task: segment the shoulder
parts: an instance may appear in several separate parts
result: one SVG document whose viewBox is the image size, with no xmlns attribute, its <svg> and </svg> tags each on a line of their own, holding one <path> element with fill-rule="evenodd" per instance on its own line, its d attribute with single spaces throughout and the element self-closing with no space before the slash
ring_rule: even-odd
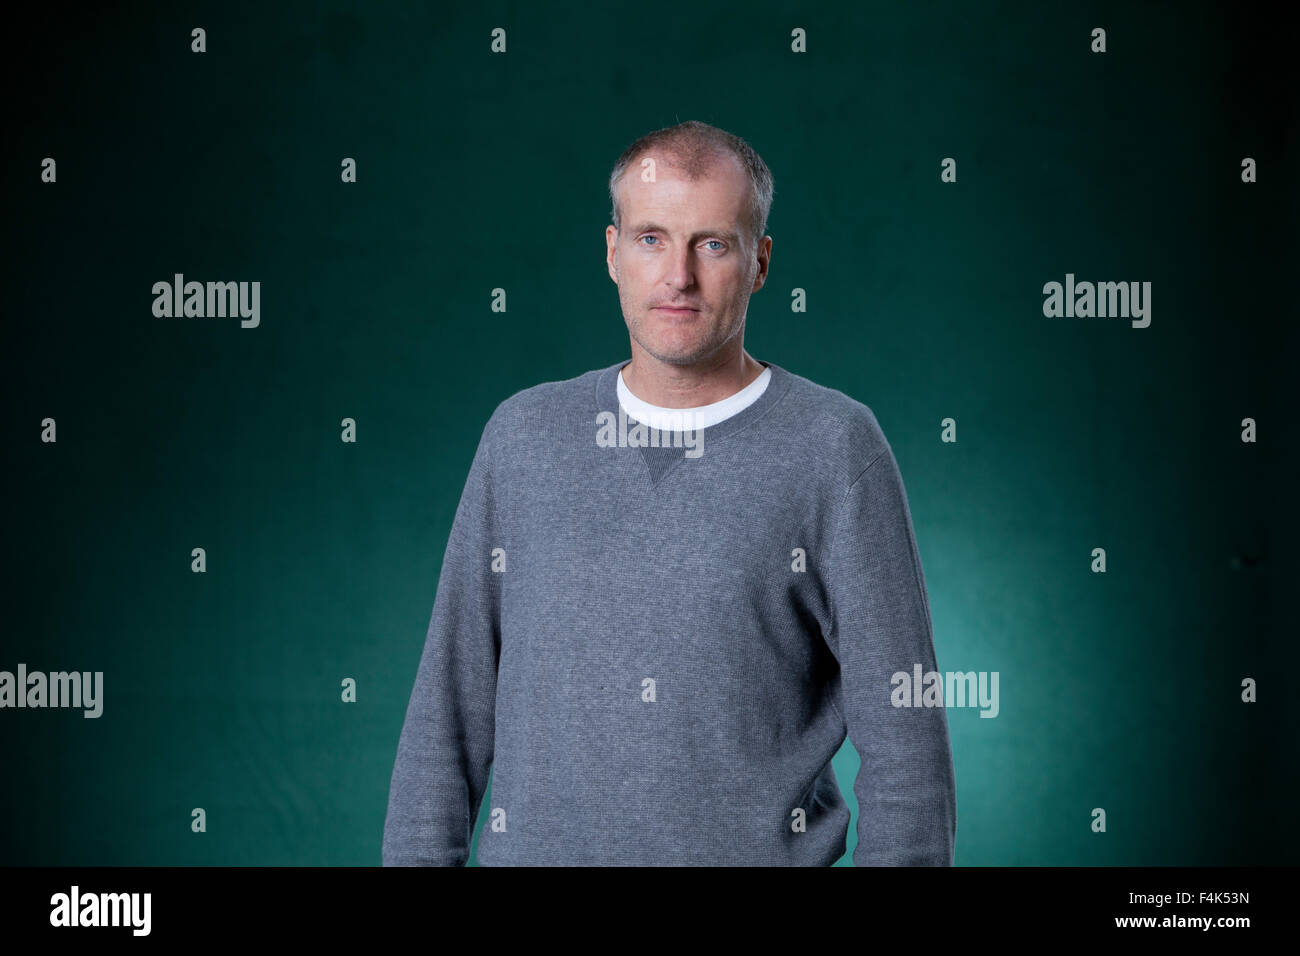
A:
<svg viewBox="0 0 1300 956">
<path fill-rule="evenodd" d="M 605 369 L 594 369 L 569 378 L 546 381 L 516 391 L 497 405 L 484 428 L 484 438 L 492 445 L 499 445 L 512 439 L 535 437 L 540 426 L 552 430 L 566 426 L 573 427 L 576 423 L 590 420 L 597 378 Z"/>
<path fill-rule="evenodd" d="M 869 405 L 837 389 L 819 384 L 794 373 L 789 373 L 790 387 L 786 397 L 786 420 L 807 423 L 807 437 L 817 448 L 819 457 L 833 466 L 842 487 L 846 487 L 883 454 L 888 453 L 890 446 L 876 414 Z"/>
</svg>

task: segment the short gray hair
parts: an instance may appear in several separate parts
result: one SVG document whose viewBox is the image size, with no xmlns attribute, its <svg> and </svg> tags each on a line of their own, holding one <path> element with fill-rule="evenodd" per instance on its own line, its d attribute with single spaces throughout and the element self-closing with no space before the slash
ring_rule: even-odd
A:
<svg viewBox="0 0 1300 956">
<path fill-rule="evenodd" d="M 721 129 L 699 121 L 692 120 L 651 132 L 634 141 L 619 157 L 610 175 L 609 190 L 611 205 L 611 220 L 617 230 L 620 226 L 617 187 L 628 166 L 646 152 L 661 151 L 692 181 L 707 176 L 717 158 L 728 153 L 737 158 L 748 173 L 753 187 L 750 199 L 749 224 L 750 235 L 756 244 L 765 233 L 774 193 L 773 177 L 766 163 L 745 140 Z"/>
</svg>

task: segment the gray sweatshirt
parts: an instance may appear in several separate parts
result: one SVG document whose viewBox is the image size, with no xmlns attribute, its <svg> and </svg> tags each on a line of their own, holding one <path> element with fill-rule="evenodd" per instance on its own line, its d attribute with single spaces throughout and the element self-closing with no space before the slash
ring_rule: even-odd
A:
<svg viewBox="0 0 1300 956">
<path fill-rule="evenodd" d="M 769 363 L 773 378 L 759 398 L 739 413 L 695 432 L 648 429 L 620 412 L 615 381 L 623 363 L 528 388 L 501 402 L 484 428 L 450 531 L 422 655 L 398 744 L 382 844 L 383 865 L 465 865 L 473 830 L 492 771 L 491 801 L 477 850 L 480 865 L 831 865 L 844 854 L 850 814 L 830 766 L 847 733 L 862 760 L 853 787 L 859 806 L 855 865 L 951 865 L 956 831 L 954 773 L 945 709 L 941 706 L 898 706 L 895 675 L 937 671 L 926 589 L 900 470 L 872 410 L 849 397 Z"/>
</svg>

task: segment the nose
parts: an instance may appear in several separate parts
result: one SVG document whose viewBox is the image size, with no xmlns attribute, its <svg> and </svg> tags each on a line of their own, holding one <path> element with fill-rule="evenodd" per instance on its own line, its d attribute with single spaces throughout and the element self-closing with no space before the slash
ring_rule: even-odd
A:
<svg viewBox="0 0 1300 956">
<path fill-rule="evenodd" d="M 679 290 L 687 288 L 693 283 L 694 275 L 693 251 L 688 247 L 682 247 L 672 255 L 664 279 L 665 283 L 674 288 Z"/>
</svg>

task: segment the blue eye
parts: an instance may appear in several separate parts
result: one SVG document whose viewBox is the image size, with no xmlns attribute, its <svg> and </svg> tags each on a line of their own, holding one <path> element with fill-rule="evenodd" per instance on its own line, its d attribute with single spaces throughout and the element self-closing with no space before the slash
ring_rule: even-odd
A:
<svg viewBox="0 0 1300 956">
<path fill-rule="evenodd" d="M 646 240 L 653 240 L 657 241 L 658 237 L 650 235 L 646 235 L 638 238 L 638 242 Z M 724 242 L 720 240 L 709 240 L 706 242 L 721 246 L 725 246 Z M 723 249 L 719 248 L 711 251 L 723 251 Z"/>
</svg>

